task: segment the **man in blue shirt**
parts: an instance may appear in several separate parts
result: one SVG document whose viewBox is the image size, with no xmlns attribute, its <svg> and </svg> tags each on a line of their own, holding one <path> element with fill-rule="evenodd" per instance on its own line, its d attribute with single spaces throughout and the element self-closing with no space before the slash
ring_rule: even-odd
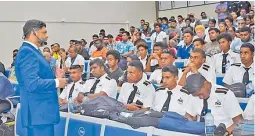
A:
<svg viewBox="0 0 255 136">
<path fill-rule="evenodd" d="M 231 50 L 237 53 L 240 53 L 240 48 L 243 43 L 252 43 L 250 44 L 254 45 L 254 41 L 252 37 L 251 36 L 251 31 L 249 27 L 243 27 L 239 29 L 240 39 L 236 40 L 231 43 Z"/>
<path fill-rule="evenodd" d="M 191 51 L 194 47 L 193 42 L 192 43 L 194 34 L 191 30 L 188 29 L 184 31 L 183 34 L 184 40 L 182 41 L 184 41 L 183 45 L 181 45 L 178 49 L 177 53 L 177 57 L 180 59 L 188 59 L 190 57 L 190 53 Z"/>
<path fill-rule="evenodd" d="M 119 51 L 119 52 L 121 56 L 120 62 L 119 65 L 120 66 L 122 70 L 126 70 L 127 65 L 126 61 L 126 57 L 127 57 L 133 54 L 134 48 L 134 47 L 133 43 L 129 41 L 129 39 L 130 33 L 126 31 L 124 33 L 123 31 L 122 38 L 122 42 L 118 43 L 115 47 L 115 50 Z"/>
</svg>

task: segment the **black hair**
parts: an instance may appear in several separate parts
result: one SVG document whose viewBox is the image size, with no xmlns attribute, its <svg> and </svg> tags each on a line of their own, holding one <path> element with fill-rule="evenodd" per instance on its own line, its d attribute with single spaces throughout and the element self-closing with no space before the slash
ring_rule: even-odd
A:
<svg viewBox="0 0 255 136">
<path fill-rule="evenodd" d="M 14 52 L 18 52 L 18 49 L 14 49 L 13 52 L 14 54 Z"/>
<path fill-rule="evenodd" d="M 132 28 L 136 28 L 133 26 L 129 27 Z"/>
<path fill-rule="evenodd" d="M 100 37 L 96 34 L 95 34 L 91 37 L 95 37 L 99 38 Z"/>
<path fill-rule="evenodd" d="M 101 28 L 100 33 L 105 33 L 105 31 L 106 30 L 102 29 Z"/>
<path fill-rule="evenodd" d="M 143 72 L 144 70 L 143 65 L 140 60 L 132 60 L 134 61 L 130 62 L 128 66 L 130 66 L 135 67 L 138 71 Z"/>
<path fill-rule="evenodd" d="M 155 22 L 154 27 L 158 26 L 161 27 L 161 24 L 160 23 L 156 23 Z"/>
<path fill-rule="evenodd" d="M 167 17 L 163 17 L 162 20 L 164 20 L 168 21 L 168 18 Z"/>
<path fill-rule="evenodd" d="M 116 59 L 117 59 L 119 63 L 120 61 L 120 53 L 116 50 L 109 50 L 108 52 L 107 50 L 106 56 L 111 55 Z"/>
<path fill-rule="evenodd" d="M 183 33 L 183 35 L 187 33 L 188 33 L 192 36 L 194 36 L 194 35 L 193 31 L 189 30 L 190 29 L 185 29 Z"/>
<path fill-rule="evenodd" d="M 178 72 L 179 74 L 177 67 L 171 64 L 166 66 L 165 65 L 162 69 L 162 72 L 169 72 L 173 74 L 174 76 L 178 77 Z"/>
<path fill-rule="evenodd" d="M 160 47 L 162 50 L 163 51 L 166 47 L 166 45 L 162 42 L 156 42 L 155 44 L 154 42 L 154 47 L 152 48 L 156 47 Z"/>
<path fill-rule="evenodd" d="M 46 23 L 40 20 L 36 20 L 34 19 L 32 20 L 28 20 L 25 24 L 23 28 L 23 35 L 25 39 L 30 33 L 36 29 L 40 29 L 44 27 L 46 27 Z"/>
<path fill-rule="evenodd" d="M 72 69 L 80 69 L 81 71 L 81 66 L 79 65 L 71 65 L 70 69 L 69 67 L 70 71 Z"/>
<path fill-rule="evenodd" d="M 205 53 L 202 49 L 198 48 L 194 48 L 192 51 L 192 53 L 200 53 L 200 54 L 202 58 L 206 58 L 206 54 Z"/>
<path fill-rule="evenodd" d="M 120 28 L 119 32 L 120 31 L 125 31 L 125 29 L 124 28 Z"/>
<path fill-rule="evenodd" d="M 205 41 L 201 38 L 196 38 L 193 42 L 193 43 L 199 41 L 203 46 L 205 43 Z"/>
<path fill-rule="evenodd" d="M 108 38 L 112 38 L 114 37 L 110 34 L 108 34 L 107 36 Z"/>
<path fill-rule="evenodd" d="M 101 67 L 104 67 L 104 60 L 97 58 L 93 60 L 91 60 L 89 65 L 91 66 L 95 64 L 96 64 Z"/>
<path fill-rule="evenodd" d="M 220 30 L 217 28 L 210 28 L 208 31 L 208 32 L 213 31 L 217 32 L 215 33 L 220 33 Z"/>
<path fill-rule="evenodd" d="M 185 23 L 188 19 L 191 23 L 191 19 L 190 18 L 186 18 L 185 21 Z"/>
<path fill-rule="evenodd" d="M 139 20 L 145 22 L 145 20 L 143 19 Z"/>
<path fill-rule="evenodd" d="M 248 19 L 252 20 L 252 16 L 250 15 L 246 15 L 244 18 L 245 21 Z"/>
<path fill-rule="evenodd" d="M 50 46 L 52 47 L 56 44 L 59 48 L 61 46 L 57 43 L 54 43 Z M 76 43 L 76 40 L 75 41 Z"/>
<path fill-rule="evenodd" d="M 233 25 L 233 18 L 230 16 L 228 16 L 224 19 L 227 20 L 229 20 Z"/>
<path fill-rule="evenodd" d="M 230 27 L 232 28 L 234 32 L 236 32 L 236 28 L 234 26 Z M 226 29 L 229 30 L 229 28 Z"/>
<path fill-rule="evenodd" d="M 239 32 L 246 32 L 246 31 L 250 33 L 251 33 L 251 31 L 249 27 L 243 26 L 245 27 L 241 27 L 239 30 Z"/>
<path fill-rule="evenodd" d="M 178 23 L 177 22 L 175 19 L 171 19 L 171 23 L 172 22 Z"/>
<path fill-rule="evenodd" d="M 125 33 L 129 38 L 130 34 L 128 31 L 124 31 L 123 34 Z"/>
<path fill-rule="evenodd" d="M 148 50 L 148 46 L 146 42 L 138 42 L 136 45 L 137 49 L 139 49 L 141 47 L 146 48 L 144 49 Z"/>
<path fill-rule="evenodd" d="M 174 58 L 176 59 L 176 55 L 175 54 L 172 50 L 164 49 L 162 52 L 162 54 L 168 54 Z"/>
<path fill-rule="evenodd" d="M 182 15 L 178 15 L 177 17 L 179 17 L 183 19 Z"/>
<path fill-rule="evenodd" d="M 209 22 L 207 23 L 212 22 L 215 24 L 216 24 L 216 20 L 214 19 L 209 19 Z"/>
<path fill-rule="evenodd" d="M 218 41 L 223 38 L 227 40 L 228 42 L 232 42 L 232 38 L 230 34 L 226 32 L 223 33 L 222 33 L 217 37 L 217 41 Z"/>
<path fill-rule="evenodd" d="M 158 17 L 160 18 L 157 18 L 157 20 L 161 20 L 162 22 L 162 18 Z"/>
<path fill-rule="evenodd" d="M 252 52 L 254 53 L 254 46 L 250 43 L 243 43 L 241 46 L 241 48 L 249 48 L 251 51 Z"/>
<path fill-rule="evenodd" d="M 201 12 L 200 16 L 202 16 L 203 13 L 206 14 L 205 12 Z"/>
<path fill-rule="evenodd" d="M 105 36 L 105 34 L 100 32 L 99 35 Z"/>
</svg>

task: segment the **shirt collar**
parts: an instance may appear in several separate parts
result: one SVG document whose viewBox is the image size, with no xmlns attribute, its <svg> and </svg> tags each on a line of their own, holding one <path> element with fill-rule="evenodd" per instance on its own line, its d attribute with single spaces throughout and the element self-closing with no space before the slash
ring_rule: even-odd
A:
<svg viewBox="0 0 255 136">
<path fill-rule="evenodd" d="M 231 56 L 233 52 L 232 52 L 230 48 L 229 51 L 226 53 Z M 221 51 L 221 54 L 224 54 L 226 54 L 222 52 L 224 51 Z"/>
<path fill-rule="evenodd" d="M 78 83 L 82 82 L 82 77 L 79 81 L 75 82 L 75 85 L 80 84 Z M 74 82 L 73 81 L 73 83 L 74 83 Z"/>
<path fill-rule="evenodd" d="M 179 92 L 181 88 L 182 87 L 177 84 L 176 87 L 171 90 L 167 88 L 166 87 L 166 91 L 170 91 L 174 94 L 175 92 L 176 94 L 178 90 Z"/>
<path fill-rule="evenodd" d="M 34 43 L 27 41 L 23 41 L 31 45 L 36 49 L 39 50 L 39 49 Z"/>
<path fill-rule="evenodd" d="M 107 76 L 106 72 L 104 75 L 99 78 L 100 81 L 106 77 Z"/>
<path fill-rule="evenodd" d="M 143 59 L 141 59 L 141 56 L 137 57 L 141 60 L 145 60 L 149 57 L 148 56 L 147 54 L 146 57 Z"/>
<path fill-rule="evenodd" d="M 145 79 L 142 78 L 139 82 L 135 83 L 133 84 L 137 86 L 138 86 L 142 85 L 145 80 Z"/>
<path fill-rule="evenodd" d="M 254 67 L 254 62 L 248 67 L 247 68 L 252 68 Z M 244 68 L 246 68 L 245 65 L 243 63 L 240 65 Z"/>
</svg>

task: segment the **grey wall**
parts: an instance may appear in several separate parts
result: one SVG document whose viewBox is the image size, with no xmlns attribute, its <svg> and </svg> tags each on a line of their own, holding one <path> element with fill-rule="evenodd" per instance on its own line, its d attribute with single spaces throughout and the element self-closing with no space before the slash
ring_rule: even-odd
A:
<svg viewBox="0 0 255 136">
<path fill-rule="evenodd" d="M 12 60 L 12 49 L 19 48 L 22 42 L 22 28 L 26 20 L 31 19 L 39 19 L 45 21 L 47 24 L 47 26 L 49 37 L 48 43 L 50 44 L 56 42 L 60 43 L 62 47 L 66 48 L 70 39 L 79 39 L 84 38 L 88 41 L 92 40 L 91 36 L 95 33 L 98 34 L 100 29 L 103 28 L 106 30 L 106 33 L 110 33 L 116 36 L 120 27 L 127 28 L 132 25 L 138 27 L 142 18 L 151 23 L 156 19 L 156 15 L 155 2 L 152 1 L 148 2 L 131 1 L 129 2 L 119 2 L 115 1 L 107 2 L 91 2 L 87 1 L 81 2 L 15 2 L 5 2 L 1 1 L 0 4 L 0 28 L 1 32 L 0 34 L 1 40 L 0 57 L 0 61 L 9 66 Z"/>
</svg>

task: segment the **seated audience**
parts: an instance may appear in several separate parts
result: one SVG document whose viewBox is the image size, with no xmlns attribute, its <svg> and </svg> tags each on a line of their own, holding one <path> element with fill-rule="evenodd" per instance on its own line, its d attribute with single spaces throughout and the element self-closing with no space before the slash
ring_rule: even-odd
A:
<svg viewBox="0 0 255 136">
<path fill-rule="evenodd" d="M 169 34 L 169 40 L 171 40 L 171 39 L 175 41 L 177 41 L 178 38 L 179 40 L 181 36 L 181 32 L 180 28 L 177 27 L 177 21 L 175 20 L 171 20 L 170 27 L 165 31 L 168 36 Z"/>
<path fill-rule="evenodd" d="M 163 51 L 160 58 L 161 62 L 160 66 L 154 71 L 153 72 L 150 76 L 149 81 L 151 81 L 153 83 L 161 84 L 162 82 L 162 68 L 169 65 L 173 65 L 174 61 L 175 61 L 176 57 L 174 53 L 175 52 L 170 51 L 166 49 L 164 50 Z"/>
<path fill-rule="evenodd" d="M 125 104 L 127 109 L 131 111 L 134 111 L 142 109 L 150 109 L 154 100 L 155 92 L 155 90 L 153 86 L 150 82 L 145 79 L 143 79 L 143 67 L 142 63 L 138 60 L 135 60 L 128 64 L 127 73 L 128 82 L 123 84 L 121 88 L 118 100 L 119 101 Z"/>
<path fill-rule="evenodd" d="M 163 31 L 162 30 L 162 25 L 158 23 L 154 24 L 154 26 L 155 31 L 151 36 L 151 40 L 153 45 L 154 44 L 157 42 L 161 42 L 166 43 L 167 39 L 167 36 L 165 32 Z"/>
<path fill-rule="evenodd" d="M 203 39 L 199 38 L 198 38 L 193 41 L 194 49 L 197 48 L 204 50 L 205 46 L 205 43 Z M 213 66 L 211 64 L 213 59 L 211 55 L 207 54 L 206 55 L 206 62 L 209 66 Z"/>
<path fill-rule="evenodd" d="M 72 65 L 70 68 L 70 77 L 72 81 L 71 83 L 67 84 L 63 91 L 62 92 L 59 96 L 59 104 L 62 105 L 66 104 L 68 103 L 68 99 L 71 98 L 73 102 L 78 103 L 77 99 L 78 95 L 80 92 L 84 92 L 85 91 L 84 89 L 85 85 L 84 87 L 85 82 L 83 81 L 82 80 L 82 70 L 80 66 L 78 65 Z"/>
<path fill-rule="evenodd" d="M 162 84 L 163 86 L 157 89 L 155 94 L 155 98 L 153 104 L 152 109 L 156 111 L 163 112 L 171 111 L 172 112 L 176 112 L 179 114 L 184 116 L 185 114 L 184 106 L 187 105 L 188 97 L 189 99 L 189 94 L 186 90 L 182 89 L 182 87 L 178 85 L 177 80 L 178 82 L 178 70 L 175 66 L 171 65 L 169 65 L 162 68 Z"/>
<path fill-rule="evenodd" d="M 239 31 L 240 35 L 240 39 L 237 40 L 231 43 L 231 47 L 232 51 L 237 52 L 235 53 L 240 53 L 240 48 L 243 43 L 249 43 L 253 45 L 254 45 L 254 41 L 252 37 L 251 36 L 251 32 L 250 28 L 245 26 L 245 27 L 240 28 Z"/>
<path fill-rule="evenodd" d="M 216 66 L 215 67 L 216 74 L 225 74 L 226 72 L 232 64 L 236 63 L 240 63 L 241 62 L 239 54 L 233 52 L 230 48 L 231 43 L 232 39 L 231 35 L 227 33 L 222 33 L 218 36 L 217 41 L 219 42 L 220 46 L 220 48 L 222 52 L 214 55 L 213 58 L 214 62 L 213 60 L 212 66 Z"/>
<path fill-rule="evenodd" d="M 66 61 L 65 63 L 66 65 L 66 72 L 68 72 L 68 69 L 73 65 L 80 65 L 83 72 L 84 66 L 84 58 L 80 55 L 78 54 L 78 50 L 76 46 L 71 46 L 68 51 L 69 52 L 69 56 Z"/>
<path fill-rule="evenodd" d="M 1 70 L 0 72 L 0 95 L 1 93 L 0 98 L 0 113 L 1 113 L 6 110 L 11 108 L 11 107 L 10 103 L 6 100 L 6 98 L 14 95 L 14 92 L 13 87 L 11 83 L 4 74 L 4 72 L 3 74 Z"/>
<path fill-rule="evenodd" d="M 226 22 L 221 22 L 219 25 L 220 34 L 223 33 L 225 33 L 227 31 L 227 27 L 225 23 Z"/>
<path fill-rule="evenodd" d="M 215 70 L 212 66 L 210 66 L 206 63 L 206 56 L 204 51 L 200 49 L 196 48 L 191 51 L 191 55 L 189 59 L 189 64 L 188 62 L 187 66 L 182 69 L 182 73 L 180 75 L 180 79 L 178 84 L 182 86 L 185 86 L 187 77 L 193 74 L 199 73 L 203 75 L 207 80 L 213 83 L 217 82 L 216 81 L 216 77 Z"/>
<path fill-rule="evenodd" d="M 241 63 L 232 64 L 228 71 L 226 73 L 223 79 L 223 83 L 224 82 L 226 87 L 235 83 L 242 83 L 246 85 L 251 81 L 254 85 L 254 59 L 254 47 L 252 44 L 248 43 L 245 43 L 241 46 L 240 51 L 240 55 Z"/>
<path fill-rule="evenodd" d="M 114 50 L 109 50 L 106 55 L 107 64 L 105 70 L 109 77 L 116 80 L 117 84 L 119 82 L 119 78 L 123 75 L 123 71 L 122 70 L 118 65 L 118 64 L 120 60 L 120 53 L 118 51 Z"/>
<path fill-rule="evenodd" d="M 84 57 L 85 60 L 89 60 L 90 57 L 88 51 L 82 46 L 82 42 L 80 41 L 75 41 L 75 46 L 76 46 L 78 50 L 78 54 Z"/>
<path fill-rule="evenodd" d="M 221 123 L 225 124 L 228 132 L 231 134 L 236 123 L 243 119 L 242 114 L 243 112 L 239 104 L 237 99 L 232 91 L 228 89 L 210 82 L 204 77 L 200 74 L 193 74 L 187 78 L 185 89 L 190 93 L 189 98 L 189 99 L 186 106 L 185 104 L 185 110 L 186 112 L 185 117 L 192 121 L 200 120 L 200 122 L 204 122 L 204 118 L 209 108 L 211 111 L 212 116 L 213 114 L 214 120 L 214 125 L 218 126 Z"/>
<path fill-rule="evenodd" d="M 91 58 L 95 59 L 93 58 L 98 58 L 105 59 L 106 58 L 107 48 L 106 49 L 104 42 L 103 44 L 103 40 L 99 39 L 97 40 L 96 40 L 94 44 L 97 49 L 96 50 L 92 52 L 91 57 Z"/>
<path fill-rule="evenodd" d="M 137 51 L 138 49 L 137 55 L 139 59 L 143 65 L 144 69 L 146 68 L 146 64 L 148 63 L 148 60 L 150 56 L 148 53 L 148 46 L 146 42 L 140 42 L 142 43 L 138 43 L 137 46 Z"/>
<path fill-rule="evenodd" d="M 150 56 L 147 62 L 145 71 L 148 72 L 152 72 L 159 66 L 160 62 L 160 57 L 163 51 L 166 47 L 164 44 L 165 43 L 160 42 L 156 42 L 153 47 L 153 52 Z"/>
<path fill-rule="evenodd" d="M 193 39 L 194 40 L 198 38 L 202 38 L 204 41 L 205 37 L 205 27 L 202 25 L 197 25 L 195 28 L 195 32 L 196 34 Z"/>
<path fill-rule="evenodd" d="M 185 30 L 183 33 L 184 41 L 183 46 L 182 44 L 179 48 L 178 46 L 177 57 L 177 58 L 182 59 L 188 59 L 190 56 L 190 52 L 194 47 L 193 42 L 192 44 L 193 36 L 194 36 L 193 32 L 189 30 Z"/>
<path fill-rule="evenodd" d="M 78 102 L 83 102 L 89 99 L 91 99 L 95 98 L 99 96 L 107 96 L 115 99 L 117 95 L 117 84 L 115 80 L 109 77 L 105 71 L 104 62 L 102 59 L 97 58 L 97 59 L 92 60 L 90 63 L 91 72 L 94 77 L 91 77 L 89 80 L 88 79 L 84 85 L 84 93 L 80 93 L 77 99 Z"/>
<path fill-rule="evenodd" d="M 220 34 L 220 30 L 216 28 L 211 28 L 208 30 L 209 34 L 209 35 L 211 42 L 206 43 L 205 46 L 204 50 L 206 54 L 212 56 L 216 54 L 221 52 L 218 41 L 217 40 L 218 35 Z"/>
</svg>

